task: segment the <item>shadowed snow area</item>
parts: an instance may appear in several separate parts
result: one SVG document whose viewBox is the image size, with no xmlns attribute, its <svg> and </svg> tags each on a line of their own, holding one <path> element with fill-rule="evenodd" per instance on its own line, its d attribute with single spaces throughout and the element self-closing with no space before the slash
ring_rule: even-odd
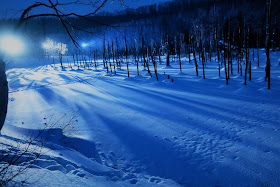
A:
<svg viewBox="0 0 280 187">
<path fill-rule="evenodd" d="M 14 63 L 7 72 L 10 90 L 8 115 L 2 134 L 2 138 L 13 139 L 20 135 L 34 135 L 54 113 L 56 118 L 65 113 L 70 116 L 75 113 L 76 117 L 73 125 L 73 132 L 69 134 L 58 127 L 52 130 L 44 145 L 47 150 L 28 172 L 38 172 L 38 176 L 43 176 L 39 186 L 47 183 L 54 186 L 59 183 L 63 185 L 78 185 L 128 186 L 134 184 L 149 186 L 159 185 L 168 186 L 280 186 L 280 160 L 280 126 L 279 122 L 280 116 L 280 67 L 278 63 L 279 53 L 272 53 L 272 90 L 267 90 L 264 80 L 265 54 L 262 50 L 261 59 L 261 67 L 256 67 L 256 62 L 253 62 L 252 81 L 248 81 L 248 85 L 244 86 L 244 77 L 239 75 L 235 69 L 229 80 L 229 86 L 225 86 L 224 70 L 220 79 L 218 76 L 217 62 L 206 62 L 206 80 L 195 76 L 194 62 L 189 63 L 187 59 L 183 59 L 183 73 L 180 73 L 178 62 L 172 62 L 172 68 L 165 68 L 164 64 L 158 64 L 159 74 L 159 79 L 157 83 L 154 73 L 152 78 L 141 67 L 140 76 L 137 76 L 134 62 L 130 63 L 131 77 L 127 79 L 125 67 L 117 71 L 117 75 L 107 74 L 101 63 L 96 71 L 93 67 L 78 70 L 75 65 L 72 70 L 69 66 L 63 70 L 57 65 L 47 64 L 48 59 L 41 60 L 42 66 L 38 61 L 38 67 L 28 66 L 28 59 Z M 175 82 L 171 82 L 166 75 L 170 75 Z M 54 174 L 57 180 L 48 179 Z M 203 70 L 199 69 L 200 76 Z"/>
</svg>

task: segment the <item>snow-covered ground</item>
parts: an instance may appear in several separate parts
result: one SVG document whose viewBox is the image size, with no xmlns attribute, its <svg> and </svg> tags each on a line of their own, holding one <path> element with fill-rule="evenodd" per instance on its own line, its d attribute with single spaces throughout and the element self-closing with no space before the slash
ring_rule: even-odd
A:
<svg viewBox="0 0 280 187">
<path fill-rule="evenodd" d="M 206 63 L 206 79 L 202 78 L 201 64 L 199 64 L 199 77 L 195 75 L 194 63 L 183 59 L 183 73 L 180 73 L 178 62 L 171 62 L 172 67 L 166 68 L 164 64 L 158 66 L 160 81 L 156 81 L 154 73 L 152 79 L 141 65 L 140 76 L 137 76 L 134 62 L 130 63 L 131 77 L 127 78 L 125 66 L 115 74 L 108 74 L 101 64 L 96 71 L 94 67 L 78 70 L 76 66 L 72 70 L 68 67 L 62 71 L 58 64 L 54 66 L 48 62 L 53 60 L 21 59 L 15 60 L 7 71 L 10 90 L 8 114 L 1 136 L 2 141 L 11 142 L 34 136 L 47 124 L 58 122 L 49 134 L 43 148 L 42 155 L 25 174 L 18 177 L 17 181 L 23 181 L 32 186 L 152 186 L 156 185 L 173 186 L 280 186 L 280 122 L 280 66 L 278 60 L 280 53 L 272 52 L 272 81 L 271 90 L 267 90 L 267 82 L 264 82 L 265 54 L 262 49 L 259 69 L 256 60 L 252 64 L 252 81 L 248 81 L 248 85 L 244 86 L 244 76 L 237 75 L 237 66 L 234 62 L 234 74 L 230 76 L 229 85 L 226 87 L 223 68 L 219 79 L 217 65 L 214 60 Z M 76 117 L 66 129 L 62 129 L 72 117 Z M 174 82 L 168 79 L 168 74 Z M 152 63 L 149 68 L 153 71 Z"/>
</svg>

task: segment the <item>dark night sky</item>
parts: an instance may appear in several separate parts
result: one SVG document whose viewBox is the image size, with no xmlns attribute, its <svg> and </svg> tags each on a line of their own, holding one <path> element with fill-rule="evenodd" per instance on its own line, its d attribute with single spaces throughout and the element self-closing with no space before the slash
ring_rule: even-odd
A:
<svg viewBox="0 0 280 187">
<path fill-rule="evenodd" d="M 46 0 L 0 0 L 0 17 L 4 16 L 6 17 L 10 17 L 14 16 L 16 12 L 19 12 L 16 10 L 21 10 L 27 7 L 37 1 L 46 2 L 48 1 Z M 172 1 L 170 0 L 124 0 L 125 5 L 130 8 L 136 8 L 142 6 L 163 2 Z M 90 11 L 95 10 L 91 7 L 87 6 L 66 6 L 64 10 L 69 12 L 70 11 L 74 11 L 80 14 L 83 14 Z M 105 11 L 113 12 L 113 11 L 126 9 L 120 5 L 117 0 L 110 0 L 103 9 Z M 47 10 L 43 10 L 41 9 L 34 13 L 42 12 L 44 12 Z M 68 1 L 70 0 L 59 0 L 62 1 Z M 73 1 L 74 0 L 72 0 L 69 1 Z M 16 15 L 19 16 L 19 15 L 20 14 Z"/>
</svg>

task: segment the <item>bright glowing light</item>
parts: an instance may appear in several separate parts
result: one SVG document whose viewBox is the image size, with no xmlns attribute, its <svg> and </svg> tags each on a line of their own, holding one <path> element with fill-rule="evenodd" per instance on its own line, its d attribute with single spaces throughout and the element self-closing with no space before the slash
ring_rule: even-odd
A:
<svg viewBox="0 0 280 187">
<path fill-rule="evenodd" d="M 14 55 L 21 54 L 24 50 L 24 45 L 23 41 L 19 38 L 15 36 L 11 35 L 3 35 L 5 36 L 1 36 L 0 41 L 0 50 L 10 55 Z"/>
<path fill-rule="evenodd" d="M 82 43 L 82 47 L 84 48 L 88 46 L 90 44 L 84 43 Z"/>
</svg>

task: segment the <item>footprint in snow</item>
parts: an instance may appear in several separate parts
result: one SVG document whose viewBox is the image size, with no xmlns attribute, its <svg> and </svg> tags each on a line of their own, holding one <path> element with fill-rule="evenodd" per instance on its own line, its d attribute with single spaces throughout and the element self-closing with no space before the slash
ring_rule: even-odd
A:
<svg viewBox="0 0 280 187">
<path fill-rule="evenodd" d="M 112 177 L 111 180 L 115 182 L 119 180 L 120 179 L 116 176 Z"/>
<path fill-rule="evenodd" d="M 85 178 L 86 174 L 80 172 L 79 171 L 76 175 L 83 178 L 84 176 Z"/>
<path fill-rule="evenodd" d="M 79 176 L 84 176 L 82 174 L 84 173 L 82 169 L 79 168 L 71 171 L 70 170 L 70 174 L 76 175 Z"/>
<path fill-rule="evenodd" d="M 100 157 L 102 161 L 103 165 L 116 169 L 118 169 L 117 159 L 115 153 L 111 151 L 106 157 L 105 153 L 101 152 L 99 152 Z"/>
<path fill-rule="evenodd" d="M 148 180 L 153 183 L 157 183 L 157 184 L 161 182 L 161 179 L 153 177 Z"/>
<path fill-rule="evenodd" d="M 126 173 L 122 178 L 123 181 L 126 180 L 137 178 L 136 177 L 134 174 L 130 173 Z"/>
<path fill-rule="evenodd" d="M 67 173 L 65 168 L 63 166 L 59 165 L 52 165 L 45 168 L 52 171 L 59 171 L 66 174 Z"/>
<path fill-rule="evenodd" d="M 113 162 L 117 161 L 116 160 L 116 155 L 112 152 L 110 152 L 108 156 L 108 160 L 109 159 Z"/>
<path fill-rule="evenodd" d="M 35 165 L 36 165 L 42 168 L 46 168 L 52 165 L 57 165 L 58 163 L 56 161 L 52 160 L 39 159 L 38 158 L 34 164 Z"/>
<path fill-rule="evenodd" d="M 136 184 L 138 182 L 137 179 L 131 179 L 130 182 L 132 184 Z"/>
<path fill-rule="evenodd" d="M 76 169 L 73 165 L 69 164 L 68 165 L 67 163 L 66 168 L 68 174 L 71 170 L 72 171 Z"/>
<path fill-rule="evenodd" d="M 110 151 L 110 153 L 109 154 L 115 157 L 116 156 L 114 152 Z"/>
<path fill-rule="evenodd" d="M 169 142 L 171 141 L 167 138 L 164 138 L 164 140 Z"/>
</svg>

